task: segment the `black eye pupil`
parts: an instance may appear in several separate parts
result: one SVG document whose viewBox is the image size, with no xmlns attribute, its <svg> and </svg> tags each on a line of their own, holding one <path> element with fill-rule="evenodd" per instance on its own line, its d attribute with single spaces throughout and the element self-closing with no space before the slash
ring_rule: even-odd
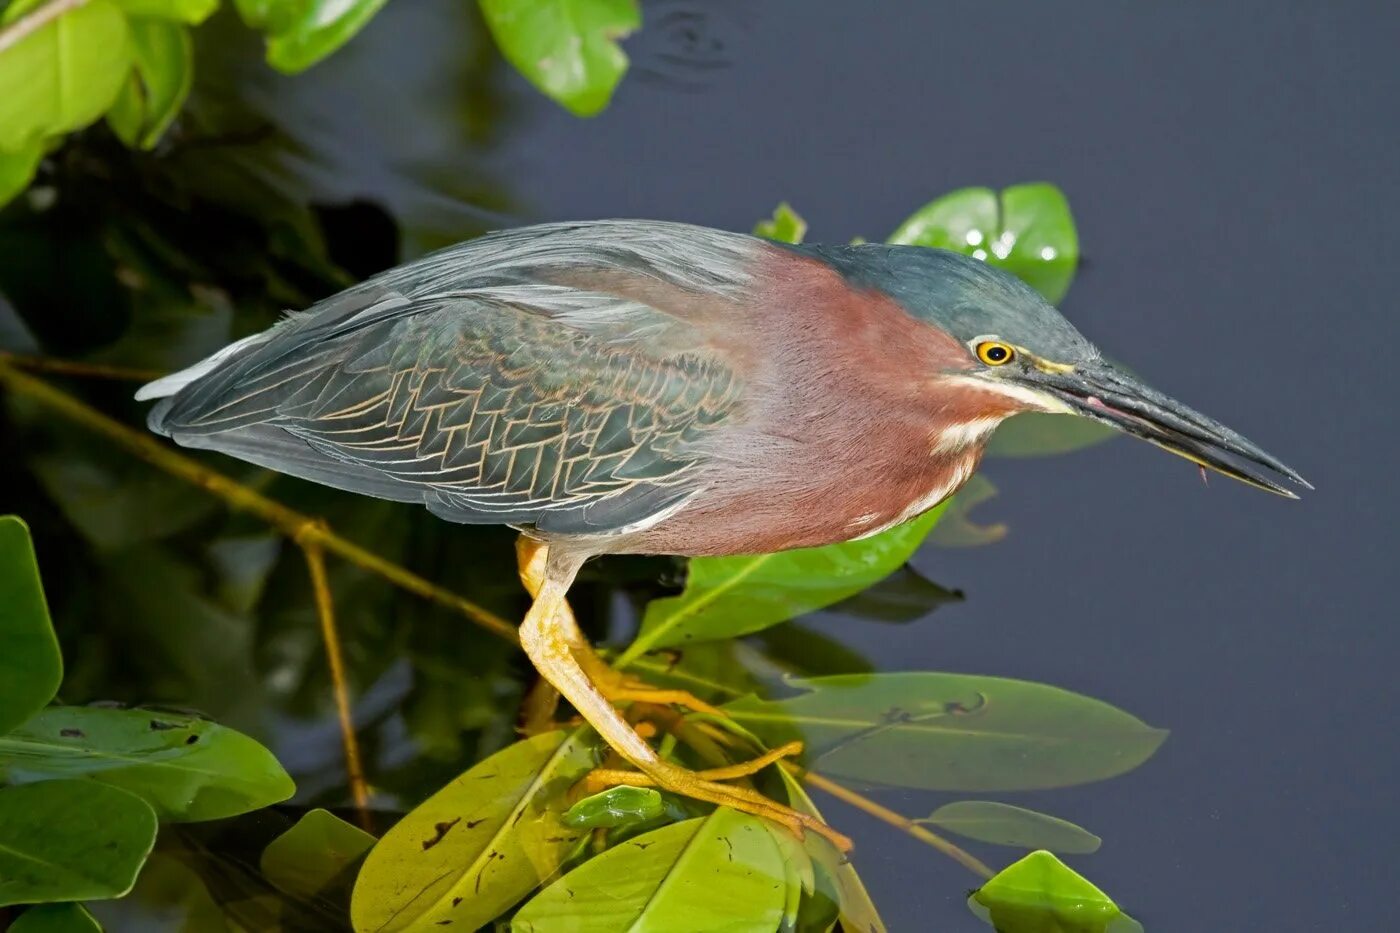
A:
<svg viewBox="0 0 1400 933">
<path fill-rule="evenodd" d="M 989 348 L 986 352 L 987 359 L 993 362 L 1002 362 L 1007 358 L 1008 352 L 1004 347 L 997 346 Z"/>
</svg>

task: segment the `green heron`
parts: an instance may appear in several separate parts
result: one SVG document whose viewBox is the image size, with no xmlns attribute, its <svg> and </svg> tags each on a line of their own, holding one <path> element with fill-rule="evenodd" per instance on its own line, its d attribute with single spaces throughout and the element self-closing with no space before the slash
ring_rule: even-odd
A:
<svg viewBox="0 0 1400 933">
<path fill-rule="evenodd" d="M 977 260 L 937 249 L 882 245 L 794 246 L 673 222 L 609 221 L 537 226 L 490 234 L 387 271 L 141 389 L 138 399 L 162 398 L 149 415 L 150 428 L 188 447 L 211 448 L 271 469 L 369 496 L 420 504 L 449 522 L 507 524 L 521 531 L 520 574 L 533 599 L 519 634 L 534 666 L 636 771 L 612 776 L 752 812 L 846 842 L 822 824 L 728 781 L 751 773 L 792 747 L 726 770 L 690 772 L 660 758 L 613 705 L 631 699 L 704 705 L 678 692 L 656 691 L 613 672 L 591 649 L 569 611 L 565 594 L 585 560 L 603 554 L 721 555 L 770 552 L 861 538 L 909 520 L 949 497 L 974 473 L 989 435 L 1008 416 L 1027 411 L 1077 414 L 1106 423 L 1243 482 L 1292 498 L 1271 473 L 1307 486 L 1295 471 L 1230 429 L 1161 394 L 1110 363 L 1058 312 L 1022 282 Z"/>
</svg>

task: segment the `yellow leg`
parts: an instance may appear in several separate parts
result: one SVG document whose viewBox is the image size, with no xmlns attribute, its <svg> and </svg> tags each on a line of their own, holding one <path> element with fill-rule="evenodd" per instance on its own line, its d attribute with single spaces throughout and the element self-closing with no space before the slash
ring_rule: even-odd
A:
<svg viewBox="0 0 1400 933">
<path fill-rule="evenodd" d="M 674 706 L 727 718 L 723 711 L 683 690 L 658 688 L 615 670 L 598 655 L 579 628 L 568 602 L 564 599 L 560 613 L 560 626 L 580 666 L 603 694 L 614 703 L 639 702 Z M 517 555 L 521 581 L 532 597 L 537 596 L 544 581 L 548 549 L 540 542 L 523 535 L 517 539 Z"/>
<path fill-rule="evenodd" d="M 778 822 L 800 836 L 806 828 L 819 833 L 844 850 L 850 850 L 851 842 L 818 819 L 778 804 L 754 790 L 720 783 L 714 776 L 693 772 L 662 760 L 653 748 L 634 730 L 589 677 L 574 654 L 570 636 L 570 619 L 563 614 L 565 595 L 577 571 L 578 563 L 560 562 L 550 564 L 545 547 L 541 546 L 539 559 L 545 567 L 541 583 L 520 630 L 522 646 L 539 672 L 562 694 L 615 751 L 643 773 L 639 775 L 621 772 L 629 781 L 644 780 L 664 790 L 740 810 Z M 718 770 L 726 777 L 741 776 L 775 760 L 772 753 L 751 770 L 746 764 Z"/>
</svg>

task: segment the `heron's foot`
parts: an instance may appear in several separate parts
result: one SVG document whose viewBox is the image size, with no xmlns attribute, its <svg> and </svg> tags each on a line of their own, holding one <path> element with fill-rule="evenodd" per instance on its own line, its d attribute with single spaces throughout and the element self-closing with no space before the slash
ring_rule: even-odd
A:
<svg viewBox="0 0 1400 933">
<path fill-rule="evenodd" d="M 585 656 L 579 658 L 585 670 L 599 690 L 612 703 L 638 702 L 666 706 L 673 706 L 726 719 L 730 718 L 727 713 L 684 690 L 657 687 L 637 677 L 619 672 L 595 656 Z"/>
<path fill-rule="evenodd" d="M 802 748 L 801 742 L 791 742 L 750 761 L 724 767 L 692 771 L 664 762 L 651 766 L 647 772 L 606 769 L 594 770 L 583 779 L 589 794 L 616 785 L 648 786 L 748 813 L 780 824 L 800 838 L 809 830 L 828 840 L 842 852 L 850 852 L 852 845 L 850 839 L 817 818 L 778 803 L 755 790 L 721 782 L 749 776 L 782 759 L 799 754 Z"/>
</svg>

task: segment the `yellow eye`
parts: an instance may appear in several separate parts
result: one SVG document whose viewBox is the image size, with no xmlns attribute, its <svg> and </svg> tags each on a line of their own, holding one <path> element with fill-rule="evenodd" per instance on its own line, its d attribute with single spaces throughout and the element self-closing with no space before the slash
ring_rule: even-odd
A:
<svg viewBox="0 0 1400 933">
<path fill-rule="evenodd" d="M 1006 344 L 995 341 L 987 341 L 979 344 L 976 348 L 976 354 L 981 361 L 990 366 L 999 366 L 1010 362 L 1015 356 L 1014 350 Z"/>
</svg>

